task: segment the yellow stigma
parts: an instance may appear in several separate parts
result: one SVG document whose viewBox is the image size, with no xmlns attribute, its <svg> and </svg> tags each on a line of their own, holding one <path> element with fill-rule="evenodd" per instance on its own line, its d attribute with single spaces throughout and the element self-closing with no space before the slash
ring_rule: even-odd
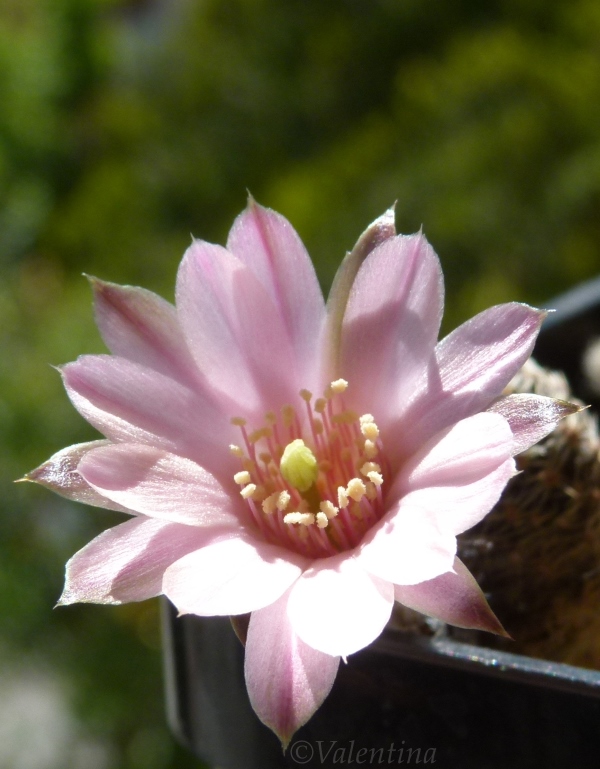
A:
<svg viewBox="0 0 600 769">
<path fill-rule="evenodd" d="M 302 493 L 308 491 L 314 484 L 318 476 L 318 466 L 316 457 L 301 439 L 296 439 L 287 445 L 281 458 L 280 465 L 281 474 L 288 483 Z"/>
</svg>

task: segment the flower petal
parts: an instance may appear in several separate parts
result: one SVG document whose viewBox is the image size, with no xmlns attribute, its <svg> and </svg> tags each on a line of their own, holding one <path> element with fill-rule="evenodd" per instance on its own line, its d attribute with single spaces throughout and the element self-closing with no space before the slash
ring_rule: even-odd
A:
<svg viewBox="0 0 600 769">
<path fill-rule="evenodd" d="M 222 247 L 196 240 L 187 251 L 178 272 L 176 296 L 179 319 L 189 347 L 199 367 L 215 390 L 228 395 L 236 401 L 241 416 L 263 417 L 265 402 L 274 410 L 296 397 L 298 389 L 299 371 L 288 331 L 270 296 L 251 269 Z"/>
<path fill-rule="evenodd" d="M 581 406 L 553 398 L 532 394 L 524 394 L 520 393 L 502 397 L 490 405 L 486 411 L 501 414 L 508 422 L 514 437 L 513 454 L 517 454 L 529 448 L 550 433 L 561 419 L 581 411 Z"/>
<path fill-rule="evenodd" d="M 508 635 L 493 612 L 473 576 L 459 559 L 455 558 L 452 571 L 447 572 L 431 580 L 414 585 L 396 585 L 394 589 L 396 601 L 410 608 L 458 627 L 487 631 L 504 636 Z"/>
<path fill-rule="evenodd" d="M 188 456 L 212 471 L 231 476 L 237 463 L 222 450 L 238 437 L 218 406 L 187 387 L 154 371 L 122 358 L 103 355 L 80 357 L 77 361 L 62 367 L 64 384 L 70 399 L 78 410 L 93 426 L 115 442 L 132 442 L 152 445 Z"/>
<path fill-rule="evenodd" d="M 402 442 L 390 448 L 396 462 L 402 456 L 408 456 L 433 435 L 459 420 L 483 410 L 497 397 L 530 355 L 545 313 L 524 304 L 512 303 L 490 308 L 466 322 L 442 340 L 437 346 L 425 377 L 416 389 L 412 404 L 393 427 L 394 433 L 402 436 Z"/>
<path fill-rule="evenodd" d="M 457 546 L 455 535 L 437 521 L 436 511 L 432 512 L 427 508 L 419 507 L 418 503 L 403 499 L 377 526 L 370 530 L 364 539 L 357 557 L 362 565 L 369 573 L 395 584 L 416 584 L 433 578 L 449 570 L 452 566 Z"/>
<path fill-rule="evenodd" d="M 327 301 L 327 311 L 325 341 L 325 357 L 328 364 L 329 372 L 328 379 L 332 381 L 341 376 L 341 362 L 340 358 L 343 320 L 352 286 L 359 270 L 367 256 L 379 245 L 389 239 L 396 236 L 394 207 L 392 207 L 370 224 L 359 238 L 351 252 L 347 253 L 336 273 Z"/>
<path fill-rule="evenodd" d="M 304 387 L 313 388 L 317 385 L 315 367 L 319 360 L 314 351 L 320 336 L 325 313 L 323 296 L 310 258 L 296 231 L 282 215 L 258 205 L 250 195 L 247 207 L 236 219 L 229 234 L 226 248 L 251 269 L 268 293 L 281 318 L 294 347 L 295 355 L 305 379 Z"/>
<path fill-rule="evenodd" d="M 86 453 L 77 470 L 89 484 L 103 496 L 147 516 L 189 525 L 208 527 L 223 527 L 235 530 L 240 526 L 237 508 L 242 506 L 212 475 L 192 461 L 161 450 L 139 444 L 119 444 L 101 447 Z"/>
<path fill-rule="evenodd" d="M 351 290 L 344 319 L 341 352 L 341 373 L 350 383 L 349 395 L 356 403 L 369 404 L 381 428 L 398 412 L 399 405 L 409 398 L 433 352 L 440 326 L 443 300 L 443 283 L 439 260 L 422 234 L 390 238 L 372 251 L 359 270 Z"/>
<path fill-rule="evenodd" d="M 303 641 L 313 648 L 334 656 L 346 656 L 368 645 L 380 634 L 389 619 L 394 599 L 392 585 L 367 573 L 356 559 L 346 553 L 315 562 L 294 585 L 290 595 L 289 614 L 292 626 Z"/>
<path fill-rule="evenodd" d="M 201 529 L 143 517 L 138 517 L 105 531 L 74 555 L 67 564 L 65 587 L 58 605 L 80 602 L 109 603 L 113 604 L 142 600 L 159 595 L 162 591 L 162 580 L 165 569 L 179 558 L 211 541 L 215 534 Z"/>
<path fill-rule="evenodd" d="M 89 485 L 77 471 L 77 467 L 84 456 L 90 451 L 103 446 L 111 445 L 109 441 L 98 440 L 74 445 L 66 448 L 56 453 L 39 467 L 27 474 L 23 480 L 31 481 L 40 484 L 69 499 L 98 507 L 126 512 L 133 512 L 126 508 L 101 495 Z"/>
<path fill-rule="evenodd" d="M 401 507 L 413 505 L 429 512 L 436 520 L 440 528 L 457 535 L 470 528 L 483 519 L 498 500 L 507 483 L 516 474 L 515 461 L 509 458 L 492 472 L 473 482 L 463 484 L 451 483 L 419 489 L 406 495 L 400 502 Z"/>
<path fill-rule="evenodd" d="M 114 355 L 123 357 L 185 383 L 198 381 L 198 373 L 178 323 L 175 307 L 154 293 L 138 287 L 124 286 L 102 281 L 96 278 L 90 278 L 94 294 L 94 306 L 97 325 L 107 346 Z"/>
<path fill-rule="evenodd" d="M 394 500 L 411 491 L 430 486 L 438 486 L 463 485 L 479 479 L 491 472 L 512 456 L 514 439 L 507 421 L 502 415 L 484 412 L 465 419 L 430 439 L 404 466 L 388 495 L 388 499 Z"/>
<path fill-rule="evenodd" d="M 164 592 L 175 605 L 181 614 L 192 613 L 202 616 L 243 614 L 263 608 L 277 600 L 299 576 L 307 563 L 306 559 L 276 546 L 240 536 L 222 539 L 186 556 L 175 563 L 166 571 L 163 586 Z"/>
<path fill-rule="evenodd" d="M 292 736 L 318 709 L 331 690 L 339 667 L 339 656 L 332 656 L 319 651 L 304 643 L 293 630 L 287 612 L 289 591 L 273 604 L 253 612 L 250 619 L 245 654 L 245 678 L 251 704 L 259 718 L 278 735 L 285 750 Z"/>
</svg>

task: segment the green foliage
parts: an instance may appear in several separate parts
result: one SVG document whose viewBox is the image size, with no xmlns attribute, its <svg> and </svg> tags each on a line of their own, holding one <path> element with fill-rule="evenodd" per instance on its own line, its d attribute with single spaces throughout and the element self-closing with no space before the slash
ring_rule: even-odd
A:
<svg viewBox="0 0 600 769">
<path fill-rule="evenodd" d="M 0 290 L 0 421 L 3 449 L 4 504 L 0 522 L 0 661 L 7 669 L 15 660 L 58 677 L 77 724 L 76 734 L 98 746 L 109 767 L 162 767 L 194 765 L 168 738 L 162 711 L 156 606 L 51 608 L 60 592 L 64 561 L 115 518 L 109 513 L 78 508 L 39 489 L 9 483 L 62 447 L 94 435 L 68 404 L 53 365 L 102 349 L 92 322 L 89 290 L 79 273 L 144 285 L 171 297 L 175 268 L 191 234 L 221 243 L 249 188 L 259 201 L 288 215 L 315 257 L 323 284 L 328 287 L 338 262 L 366 224 L 396 200 L 399 230 L 424 229 L 441 257 L 447 278 L 449 328 L 490 303 L 512 299 L 538 303 L 598 271 L 600 238 L 600 8 L 595 0 L 543 3 L 538 0 L 453 0 L 443 3 L 412 0 L 180 0 L 5 0 L 0 9 L 0 261 L 4 276 Z"/>
</svg>

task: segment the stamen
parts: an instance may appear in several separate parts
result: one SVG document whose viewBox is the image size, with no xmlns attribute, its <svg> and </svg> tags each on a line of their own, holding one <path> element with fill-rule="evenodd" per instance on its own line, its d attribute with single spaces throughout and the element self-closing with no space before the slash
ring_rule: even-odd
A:
<svg viewBox="0 0 600 769">
<path fill-rule="evenodd" d="M 346 508 L 349 503 L 349 499 L 346 490 L 343 486 L 339 486 L 337 491 L 338 497 L 338 504 L 340 508 Z"/>
<path fill-rule="evenodd" d="M 233 417 L 231 420 L 231 424 L 235 426 L 241 427 L 245 426 L 247 422 L 245 418 L 239 417 Z"/>
<path fill-rule="evenodd" d="M 309 526 L 315 523 L 315 515 L 311 513 L 296 512 L 292 512 L 285 515 L 283 519 L 285 523 L 289 525 L 294 524 L 299 524 L 305 526 Z"/>
<path fill-rule="evenodd" d="M 373 462 L 367 462 L 362 466 L 360 470 L 361 474 L 365 476 L 365 477 L 369 477 L 369 473 L 374 472 L 378 473 L 381 472 L 381 467 L 377 463 Z"/>
<path fill-rule="evenodd" d="M 291 496 L 288 492 L 284 490 L 279 494 L 277 502 L 277 508 L 281 513 L 286 509 L 289 504 L 291 500 Z"/>
<path fill-rule="evenodd" d="M 262 510 L 266 515 L 270 515 L 274 513 L 277 508 L 277 502 L 279 495 L 277 492 L 275 492 L 264 499 L 262 503 Z"/>
<path fill-rule="evenodd" d="M 250 483 L 242 489 L 240 493 L 243 498 L 247 499 L 251 498 L 254 494 L 257 488 L 255 484 Z"/>
<path fill-rule="evenodd" d="M 330 389 L 333 394 L 340 394 L 344 392 L 348 387 L 348 382 L 343 379 L 339 379 L 334 381 L 330 385 Z"/>
<path fill-rule="evenodd" d="M 366 439 L 364 443 L 364 453 L 367 458 L 370 459 L 374 458 L 378 454 L 378 449 L 374 441 L 370 439 Z"/>
<path fill-rule="evenodd" d="M 315 412 L 319 413 L 323 413 L 325 411 L 326 405 L 326 399 L 324 398 L 319 398 L 315 401 L 314 408 Z"/>
<path fill-rule="evenodd" d="M 326 500 L 320 503 L 320 509 L 321 513 L 325 515 L 327 519 L 331 519 L 337 516 L 339 511 L 333 504 L 330 500 Z"/>
<path fill-rule="evenodd" d="M 367 476 L 372 483 L 377 487 L 381 486 L 383 482 L 383 476 L 378 472 L 373 471 L 368 473 Z"/>
<path fill-rule="evenodd" d="M 318 528 L 322 529 L 328 527 L 329 521 L 327 516 L 324 512 L 320 512 L 316 514 L 316 523 Z"/>
<path fill-rule="evenodd" d="M 236 473 L 233 477 L 236 484 L 241 485 L 245 485 L 251 483 L 251 476 L 248 471 L 244 470 Z"/>
<path fill-rule="evenodd" d="M 228 446 L 231 454 L 241 459 L 244 455 L 243 450 L 238 445 L 232 444 Z"/>
<path fill-rule="evenodd" d="M 301 389 L 299 393 L 301 398 L 307 402 L 309 402 L 312 398 L 312 394 L 309 390 L 305 389 Z"/>
<path fill-rule="evenodd" d="M 347 495 L 357 502 L 360 502 L 363 497 L 366 493 L 366 487 L 362 480 L 358 478 L 354 478 L 349 481 L 347 488 Z"/>
</svg>

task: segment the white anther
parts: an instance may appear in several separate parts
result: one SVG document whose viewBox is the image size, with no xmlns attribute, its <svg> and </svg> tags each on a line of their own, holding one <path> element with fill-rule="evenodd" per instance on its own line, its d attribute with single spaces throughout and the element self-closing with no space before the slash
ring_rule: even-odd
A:
<svg viewBox="0 0 600 769">
<path fill-rule="evenodd" d="M 284 490 L 278 496 L 276 505 L 278 510 L 281 512 L 285 510 L 289 504 L 291 500 L 291 496 L 288 491 Z"/>
<path fill-rule="evenodd" d="M 274 492 L 265 499 L 262 503 L 262 509 L 265 514 L 270 515 L 274 512 L 277 506 L 277 502 L 279 497 L 279 492 Z"/>
<path fill-rule="evenodd" d="M 343 379 L 339 379 L 334 381 L 330 383 L 330 389 L 333 394 L 339 394 L 343 393 L 347 389 L 348 385 L 347 381 Z"/>
<path fill-rule="evenodd" d="M 251 483 L 251 476 L 248 471 L 244 470 L 234 474 L 234 479 L 235 483 L 242 486 Z"/>
<path fill-rule="evenodd" d="M 374 416 L 371 414 L 367 413 L 359 417 L 361 428 L 365 425 L 370 423 L 374 423 Z"/>
<path fill-rule="evenodd" d="M 383 481 L 383 477 L 380 472 L 372 471 L 367 474 L 367 476 L 374 485 L 378 487 L 382 485 Z"/>
<path fill-rule="evenodd" d="M 248 499 L 252 497 L 258 487 L 254 484 L 250 483 L 241 490 L 240 494 L 244 499 Z"/>
<path fill-rule="evenodd" d="M 234 444 L 230 444 L 229 447 L 230 453 L 235 456 L 240 458 L 244 456 L 244 453 L 242 449 L 238 446 Z"/>
<path fill-rule="evenodd" d="M 361 431 L 364 436 L 368 439 L 374 441 L 378 440 L 379 434 L 379 430 L 377 426 L 374 422 L 369 422 L 361 426 Z"/>
<path fill-rule="evenodd" d="M 361 474 L 368 478 L 370 472 L 381 472 L 381 467 L 377 463 L 373 462 L 366 462 L 360 469 Z"/>
<path fill-rule="evenodd" d="M 338 515 L 339 510 L 335 507 L 331 501 L 327 500 L 320 503 L 320 509 L 321 513 L 325 515 L 329 519 L 331 519 Z"/>
<path fill-rule="evenodd" d="M 328 516 L 324 512 L 320 512 L 316 514 L 316 523 L 318 528 L 322 529 L 328 527 Z"/>
<path fill-rule="evenodd" d="M 349 505 L 349 500 L 348 495 L 344 487 L 340 486 L 337 490 L 339 508 L 345 508 Z"/>
<path fill-rule="evenodd" d="M 364 448 L 363 448 L 365 456 L 369 459 L 373 459 L 378 453 L 378 449 L 376 445 L 373 440 L 366 439 L 364 443 Z"/>
<path fill-rule="evenodd" d="M 357 502 L 360 502 L 362 498 L 366 493 L 366 487 L 364 483 L 361 479 L 357 478 L 352 478 L 349 482 L 347 486 L 347 495 L 351 498 Z"/>
<path fill-rule="evenodd" d="M 299 524 L 305 526 L 311 525 L 315 523 L 315 515 L 311 513 L 296 512 L 292 512 L 284 515 L 284 523 L 289 525 L 294 524 Z"/>
</svg>

